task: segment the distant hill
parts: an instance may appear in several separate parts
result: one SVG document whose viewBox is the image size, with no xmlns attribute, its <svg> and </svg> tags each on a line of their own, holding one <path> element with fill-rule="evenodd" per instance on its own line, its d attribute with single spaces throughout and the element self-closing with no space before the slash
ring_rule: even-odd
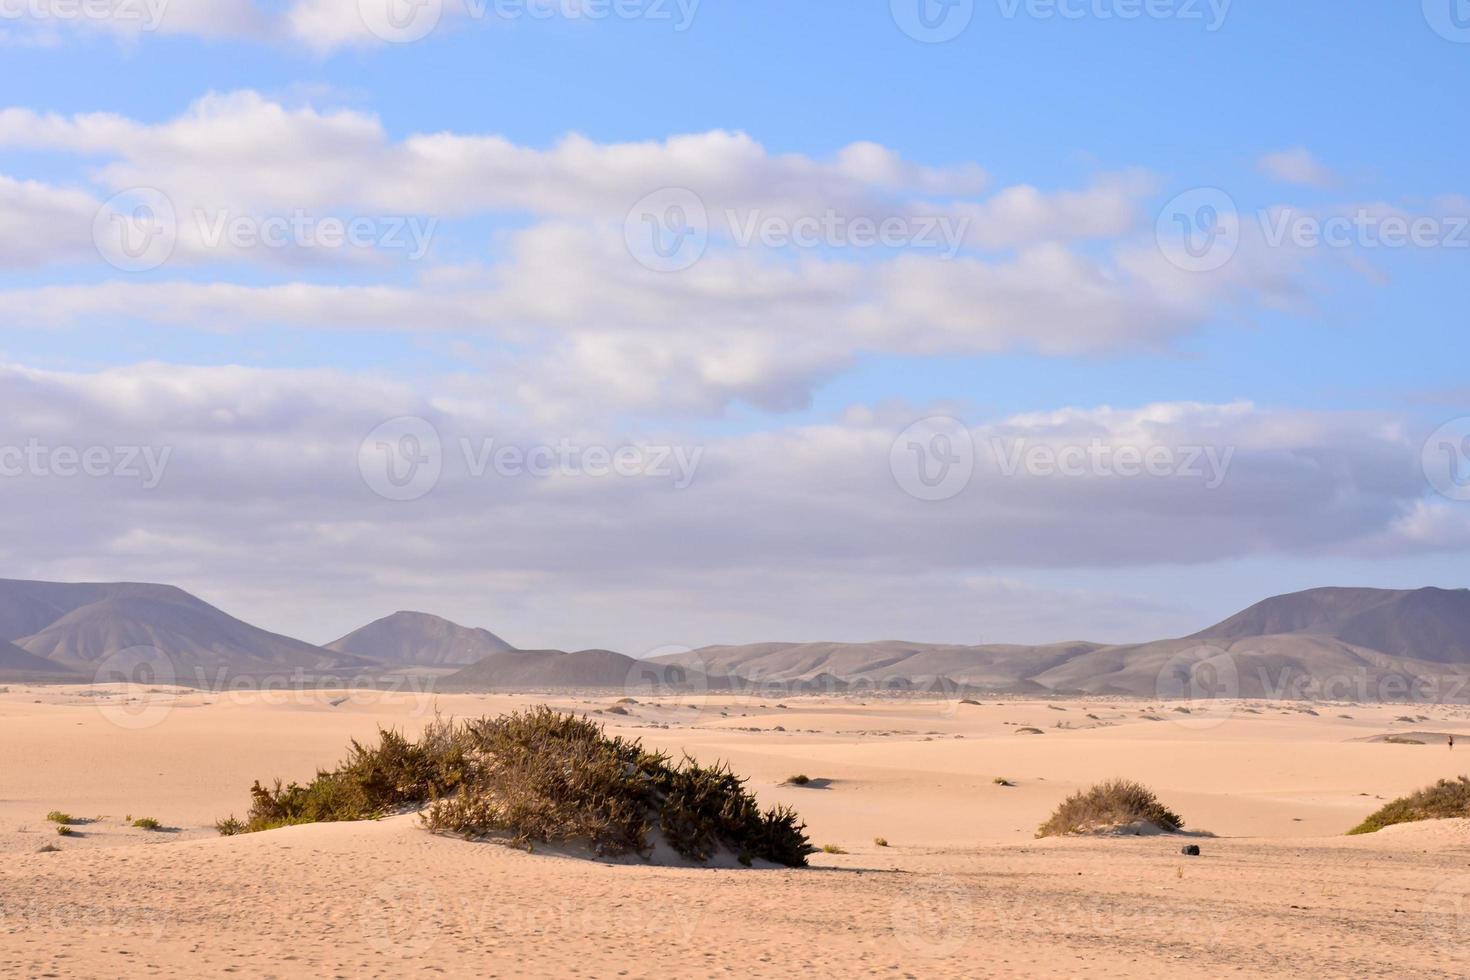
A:
<svg viewBox="0 0 1470 980">
<path fill-rule="evenodd" d="M 460 667 L 436 684 L 443 691 L 602 689 L 641 691 L 756 690 L 833 691 L 874 689 L 952 692 L 957 688 L 1020 694 L 1075 693 L 1153 697 L 1202 696 L 1186 684 L 1250 698 L 1317 697 L 1346 700 L 1403 700 L 1419 696 L 1470 702 L 1470 590 L 1323 588 L 1269 598 L 1191 636 L 1133 644 L 1105 644 L 1075 641 L 1036 646 L 928 644 L 905 641 L 768 643 L 709 647 L 643 662 L 610 650 L 517 650 L 487 630 L 464 627 L 426 613 L 395 612 L 322 648 L 252 626 L 173 586 L 132 583 L 58 583 L 0 580 L 0 678 L 92 679 L 112 655 L 142 647 L 166 654 L 179 683 L 207 685 L 234 678 L 296 676 L 326 679 L 403 667 Z"/>
<path fill-rule="evenodd" d="M 140 583 L 77 584 L 0 580 L 0 623 L 8 633 L 33 627 L 48 616 L 55 617 L 30 633 L 5 637 L 28 654 L 89 679 L 111 655 L 141 647 L 153 648 L 167 658 L 178 683 L 205 685 L 236 677 L 333 675 L 376 666 L 364 659 L 332 651 L 252 626 L 175 587 Z"/>
<path fill-rule="evenodd" d="M 403 611 L 395 613 L 362 627 L 327 645 L 327 649 L 395 666 L 460 666 L 472 664 L 488 656 L 514 649 L 506 641 L 484 629 L 464 627 L 437 616 L 424 613 Z"/>
<path fill-rule="evenodd" d="M 914 681 L 940 677 L 983 690 L 1010 693 L 1076 692 L 1154 697 L 1167 695 L 1179 677 L 1188 677 L 1190 665 L 1220 653 L 1229 657 L 1229 689 L 1244 697 L 1295 697 L 1304 692 L 1345 699 L 1394 699 L 1404 697 L 1405 683 L 1420 679 L 1470 679 L 1470 590 L 1324 588 L 1270 598 L 1192 636 L 1138 644 L 1108 645 L 1081 641 L 1040 646 L 981 645 L 969 646 L 888 641 L 873 643 L 771 643 L 708 647 L 656 660 L 760 683 L 807 682 L 823 673 L 884 687 L 899 679 Z M 1470 699 L 1470 687 L 1450 683 L 1434 689 L 1456 700 Z"/>
<path fill-rule="evenodd" d="M 496 653 L 439 680 L 435 687 L 440 690 L 530 690 L 556 688 L 623 689 L 641 664 L 633 658 L 608 650 L 595 649 L 572 652 L 549 650 L 517 650 Z"/>
</svg>

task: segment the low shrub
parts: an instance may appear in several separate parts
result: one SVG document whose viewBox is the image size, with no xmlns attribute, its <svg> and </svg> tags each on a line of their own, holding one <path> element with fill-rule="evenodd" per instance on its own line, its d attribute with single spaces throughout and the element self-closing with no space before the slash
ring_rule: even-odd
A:
<svg viewBox="0 0 1470 980">
<path fill-rule="evenodd" d="M 47 813 L 45 820 L 63 825 L 78 823 L 79 821 L 71 815 L 61 811 L 54 810 Z"/>
<path fill-rule="evenodd" d="M 874 838 L 874 844 L 879 847 L 888 847 L 890 842 L 885 838 L 880 836 Z"/>
<path fill-rule="evenodd" d="M 1391 825 L 1425 820 L 1461 817 L 1470 817 L 1470 777 L 1462 775 L 1454 779 L 1442 779 L 1431 786 L 1390 802 L 1371 815 L 1347 833 L 1352 834 L 1371 833 Z"/>
<path fill-rule="evenodd" d="M 160 821 L 150 817 L 145 817 L 136 819 L 131 822 L 132 827 L 149 831 L 156 831 L 162 829 L 162 825 Z"/>
<path fill-rule="evenodd" d="M 848 852 L 843 848 L 838 845 L 832 844 L 826 844 L 822 846 L 821 851 L 828 854 L 839 855 L 847 854 Z"/>
<path fill-rule="evenodd" d="M 810 784 L 810 777 L 804 774 L 797 774 L 789 777 L 786 781 L 789 785 L 804 786 Z"/>
<path fill-rule="evenodd" d="M 1069 796 L 1037 831 L 1037 838 L 1089 832 L 1146 821 L 1168 832 L 1179 831 L 1184 825 L 1183 819 L 1163 805 L 1149 789 L 1135 782 L 1120 779 L 1104 782 Z"/>
<path fill-rule="evenodd" d="M 71 836 L 76 833 L 71 827 L 65 824 L 59 824 L 56 829 L 59 836 Z"/>
<path fill-rule="evenodd" d="M 429 805 L 422 818 L 429 829 L 473 838 L 502 837 L 517 845 L 579 841 L 589 843 L 599 855 L 651 854 L 650 832 L 656 829 L 680 855 L 703 862 L 725 847 L 746 863 L 759 859 L 793 867 L 804 866 L 812 849 L 794 810 L 779 806 L 762 811 L 741 780 L 724 765 L 702 766 L 688 757 L 674 765 L 666 755 L 645 750 L 639 741 L 607 736 L 596 722 L 543 707 L 520 713 L 452 724 L 436 719 L 416 744 L 391 731 L 380 731 L 380 745 L 369 748 L 354 742 L 349 757 L 336 770 L 320 772 L 311 783 L 252 787 L 252 808 L 244 821 L 229 816 L 215 825 L 225 835 L 311 822 L 369 819 L 410 806 Z"/>
</svg>

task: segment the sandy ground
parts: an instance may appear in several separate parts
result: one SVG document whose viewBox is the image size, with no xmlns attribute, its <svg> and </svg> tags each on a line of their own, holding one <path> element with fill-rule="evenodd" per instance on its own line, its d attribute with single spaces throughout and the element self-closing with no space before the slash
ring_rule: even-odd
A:
<svg viewBox="0 0 1470 980">
<path fill-rule="evenodd" d="M 247 808 L 252 779 L 302 778 L 340 758 L 349 738 L 371 738 L 380 723 L 413 731 L 438 710 L 463 717 L 545 702 L 590 712 L 611 707 L 615 698 L 453 695 L 435 699 L 373 692 L 213 693 L 10 686 L 0 698 L 0 976 L 750 976 L 852 975 L 913 976 L 1463 976 L 1470 972 L 1470 821 L 1439 821 L 1356 838 L 1341 834 L 1387 799 L 1470 768 L 1470 713 L 1459 707 L 1235 704 L 1187 714 L 1170 705 L 1117 700 L 944 702 L 718 698 L 626 705 L 629 715 L 597 714 L 613 730 L 675 752 L 731 761 L 764 801 L 795 804 L 816 843 L 837 845 L 848 853 L 814 855 L 811 870 L 718 870 L 605 863 L 431 836 L 410 816 L 219 839 L 212 822 Z M 1067 793 L 1111 775 L 1139 778 L 1208 838 L 1098 838 L 1034 841 L 1033 830 Z M 1378 735 L 1455 733 L 1463 748 L 1365 741 Z M 54 809 L 84 820 L 65 838 L 44 817 Z M 127 818 L 157 818 L 160 831 L 132 829 Z M 784 784 L 796 772 L 814 779 L 807 789 Z M 1180 855 L 1184 842 L 1200 843 L 1201 857 Z"/>
</svg>

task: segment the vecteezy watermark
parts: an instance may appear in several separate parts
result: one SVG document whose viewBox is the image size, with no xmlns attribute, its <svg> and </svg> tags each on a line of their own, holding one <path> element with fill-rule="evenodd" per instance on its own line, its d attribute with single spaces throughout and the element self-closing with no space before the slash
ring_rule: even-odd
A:
<svg viewBox="0 0 1470 980">
<path fill-rule="evenodd" d="M 172 446 L 92 446 L 50 445 L 33 436 L 22 445 L 0 445 L 0 478 L 80 478 L 137 480 L 144 489 L 153 490 L 161 484 L 172 456 Z"/>
<path fill-rule="evenodd" d="M 969 889 L 961 879 L 946 876 L 921 878 L 904 885 L 891 906 L 891 922 L 894 933 L 900 944 L 908 950 L 926 958 L 941 958 L 955 955 L 970 939 L 974 931 L 974 905 Z"/>
<path fill-rule="evenodd" d="M 967 487 L 974 473 L 975 447 L 970 430 L 960 420 L 946 416 L 932 416 L 915 422 L 897 436 L 890 447 L 890 469 L 899 487 L 911 496 L 924 501 L 941 501 L 955 497 Z"/>
<path fill-rule="evenodd" d="M 1252 216 L 1266 248 L 1362 250 L 1435 249 L 1470 250 L 1470 214 L 1410 214 L 1382 208 L 1356 207 L 1340 213 L 1316 214 L 1285 206 L 1260 209 Z M 1217 187 L 1191 189 L 1170 200 L 1159 213 L 1156 224 L 1156 244 L 1174 266 L 1192 272 L 1211 272 L 1226 266 L 1238 252 L 1244 218 L 1230 195 Z"/>
<path fill-rule="evenodd" d="M 166 194 L 154 188 L 140 187 L 119 192 L 100 206 L 94 217 L 92 232 L 95 247 L 103 259 L 121 271 L 141 272 L 159 268 L 172 256 L 178 241 L 178 221 L 173 202 Z"/>
<path fill-rule="evenodd" d="M 1197 188 L 1176 196 L 1161 210 L 1156 223 L 1156 242 L 1166 258 L 1178 268 L 1193 272 L 1207 272 L 1223 268 L 1234 256 L 1240 244 L 1239 216 L 1233 199 L 1225 192 L 1217 188 Z"/>
<path fill-rule="evenodd" d="M 1470 956 L 1470 875 L 1460 875 L 1439 882 L 1430 892 L 1424 903 L 1423 916 L 1425 931 L 1441 949 L 1458 957 Z"/>
<path fill-rule="evenodd" d="M 1186 701 L 1188 705 L 1175 705 L 1186 710 L 1172 714 L 1171 720 L 1186 728 L 1213 728 L 1233 717 L 1236 699 L 1240 696 L 1239 673 L 1235 659 L 1229 651 L 1207 644 L 1186 647 L 1172 655 L 1157 674 L 1155 692 L 1159 699 L 1167 701 Z"/>
<path fill-rule="evenodd" d="M 903 249 L 936 253 L 947 260 L 956 256 L 965 241 L 972 219 L 948 214 L 889 213 L 869 214 L 830 208 L 808 214 L 774 213 L 759 208 L 726 209 L 714 216 L 699 195 L 686 187 L 662 188 L 637 201 L 624 218 L 624 239 L 629 252 L 639 263 L 656 272 L 679 272 L 694 266 L 706 253 L 713 235 L 742 249 Z"/>
<path fill-rule="evenodd" d="M 1035 477 L 1147 477 L 1197 479 L 1209 490 L 1218 489 L 1225 480 L 1234 457 L 1235 447 L 1112 444 L 1096 438 L 1085 444 L 1054 445 L 1049 443 L 1032 443 L 1026 438 L 991 437 L 990 445 L 1002 477 L 1013 477 L 1022 474 Z"/>
<path fill-rule="evenodd" d="M 924 43 L 941 43 L 952 40 L 964 33 L 974 19 L 976 0 L 890 0 L 890 11 L 897 26 L 911 38 Z"/>
<path fill-rule="evenodd" d="M 643 266 L 657 272 L 679 272 L 692 267 L 703 257 L 708 247 L 710 234 L 708 210 L 699 195 L 686 188 L 663 188 L 650 193 L 638 201 L 627 213 L 624 224 L 624 240 L 630 255 Z"/>
<path fill-rule="evenodd" d="M 1033 20 L 1102 21 L 1170 20 L 1188 23 L 1199 22 L 1208 33 L 1216 32 L 1223 28 L 1234 0 L 995 0 L 1002 16 L 1009 20 L 1025 17 Z"/>
<path fill-rule="evenodd" d="M 444 905 L 437 891 L 429 882 L 409 876 L 398 876 L 380 882 L 360 903 L 359 922 L 364 940 L 380 954 L 405 959 L 423 956 L 433 948 L 445 923 Z"/>
<path fill-rule="evenodd" d="M 443 447 L 438 431 L 429 421 L 417 416 L 403 416 L 385 421 L 374 428 L 359 444 L 357 459 L 359 471 L 366 485 L 379 496 L 392 501 L 408 501 L 422 498 L 437 486 L 443 470 Z"/>
<path fill-rule="evenodd" d="M 316 215 L 299 208 L 288 214 L 263 216 L 235 213 L 225 210 L 194 209 L 191 213 L 199 241 L 209 250 L 229 248 L 242 251 L 253 249 L 348 249 L 403 252 L 410 261 L 418 261 L 427 254 L 438 225 L 438 218 L 409 215 L 358 215 L 352 216 Z"/>
<path fill-rule="evenodd" d="M 154 188 L 134 188 L 117 194 L 100 207 L 93 221 L 93 240 L 105 261 L 124 272 L 144 272 L 163 266 L 175 253 L 181 241 L 208 251 L 309 250 L 399 252 L 411 261 L 421 260 L 428 252 L 439 222 L 436 218 L 411 215 L 319 215 L 300 208 L 283 214 L 254 214 L 221 209 L 194 208 L 181 215 L 168 195 Z"/>
<path fill-rule="evenodd" d="M 693 25 L 701 0 L 452 0 L 450 13 L 472 21 L 494 20 L 509 23 L 525 20 L 605 21 L 610 20 L 640 21 L 669 24 L 678 33 L 687 32 Z M 357 0 L 359 16 L 366 29 L 377 38 L 388 43 L 408 43 L 424 39 L 439 26 L 446 12 L 446 0 Z"/>
<path fill-rule="evenodd" d="M 155 32 L 161 24 L 170 0 L 0 0 L 0 21 L 59 22 L 77 22 L 125 25 L 142 32 Z"/>
<path fill-rule="evenodd" d="M 796 216 L 769 215 L 756 208 L 741 212 L 731 209 L 724 213 L 734 244 L 743 248 L 759 245 L 768 248 L 881 248 L 938 251 L 944 259 L 953 258 L 963 244 L 971 220 L 950 215 L 891 215 L 879 217 L 850 215 L 829 207 L 819 215 Z"/>
<path fill-rule="evenodd" d="M 1459 501 L 1470 501 L 1470 415 L 1452 420 L 1439 427 L 1425 442 L 1421 451 L 1421 465 L 1427 481 L 1436 492 L 1449 499 Z"/>
<path fill-rule="evenodd" d="M 529 444 L 501 443 L 494 437 L 476 438 L 460 436 L 454 444 L 464 476 L 479 480 L 491 475 L 503 478 L 638 478 L 670 481 L 674 489 L 687 489 L 693 482 L 703 457 L 703 446 L 665 445 L 626 443 L 615 446 L 577 443 L 565 438 L 552 442 Z M 407 501 L 422 498 L 438 485 L 446 464 L 446 451 L 438 430 L 429 421 L 414 415 L 389 420 L 374 428 L 358 445 L 358 467 L 365 484 L 377 495 L 393 501 Z"/>
<path fill-rule="evenodd" d="M 1465 0 L 1422 0 L 1422 8 L 1425 19 L 1433 30 L 1442 37 L 1452 42 L 1470 44 L 1470 3 Z"/>
<path fill-rule="evenodd" d="M 130 697 L 122 701 L 101 701 L 98 709 L 108 721 L 123 729 L 136 730 L 151 728 L 161 723 L 173 711 L 174 699 L 168 694 L 158 698 L 156 689 L 173 685 L 178 678 L 172 659 L 162 651 L 151 646 L 135 646 L 113 652 L 99 661 L 92 682 L 101 685 L 118 684 L 148 688 L 137 700 Z"/>
</svg>

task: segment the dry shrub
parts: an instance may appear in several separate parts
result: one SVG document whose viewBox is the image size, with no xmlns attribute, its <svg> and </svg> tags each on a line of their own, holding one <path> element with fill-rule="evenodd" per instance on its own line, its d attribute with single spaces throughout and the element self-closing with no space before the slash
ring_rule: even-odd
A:
<svg viewBox="0 0 1470 980">
<path fill-rule="evenodd" d="M 1388 803 L 1351 830 L 1349 834 L 1370 833 L 1395 824 L 1434 819 L 1470 817 L 1470 777 L 1462 775 L 1453 780 L 1442 779 L 1431 786 Z"/>
<path fill-rule="evenodd" d="M 1102 783 L 1069 796 L 1037 831 L 1037 838 L 1088 832 L 1140 822 L 1149 822 L 1170 833 L 1182 829 L 1184 820 L 1163 805 L 1150 790 L 1138 783 L 1127 780 L 1117 779 Z"/>
<path fill-rule="evenodd" d="M 253 807 L 244 822 L 230 817 L 215 825 L 221 834 L 249 832 L 302 823 L 368 819 L 411 806 L 430 805 L 423 818 L 430 829 L 474 838 L 503 837 L 521 846 L 555 842 L 587 842 L 601 855 L 651 854 L 650 831 L 656 827 L 680 855 L 702 862 L 724 847 L 748 864 L 756 858 L 794 867 L 804 866 L 811 847 L 795 812 L 783 806 L 762 811 L 741 780 L 725 766 L 704 767 L 687 757 L 675 766 L 665 755 L 645 750 L 639 741 L 607 736 L 602 727 L 587 719 L 539 707 L 525 712 L 452 724 L 436 719 L 416 744 L 395 731 L 380 731 L 380 745 L 368 748 L 354 742 L 349 757 L 335 771 L 321 772 L 311 783 L 252 787 Z"/>
</svg>

